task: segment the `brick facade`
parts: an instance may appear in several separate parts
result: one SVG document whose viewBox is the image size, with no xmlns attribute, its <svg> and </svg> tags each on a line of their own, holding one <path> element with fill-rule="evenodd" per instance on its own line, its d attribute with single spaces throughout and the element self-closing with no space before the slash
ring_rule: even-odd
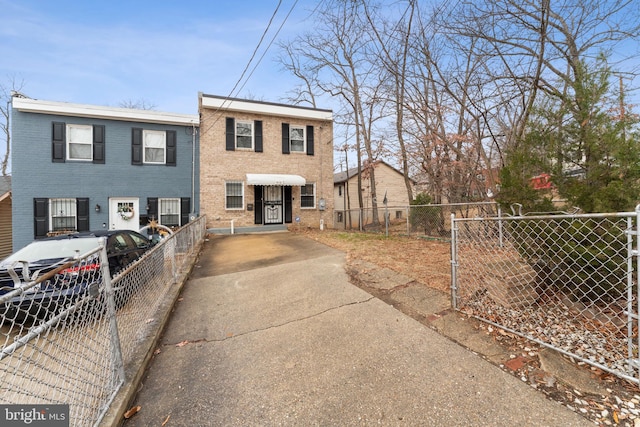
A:
<svg viewBox="0 0 640 427">
<path fill-rule="evenodd" d="M 235 227 L 256 226 L 255 209 L 259 207 L 255 203 L 255 186 L 247 184 L 247 174 L 289 174 L 302 176 L 308 184 L 315 184 L 315 208 L 301 208 L 301 186 L 291 186 L 291 222 L 287 226 L 319 227 L 322 220 L 325 227 L 331 227 L 333 207 L 333 128 L 332 115 L 330 111 L 242 100 L 229 100 L 224 107 L 210 106 L 220 102 L 220 98 L 200 94 L 200 187 L 201 213 L 207 215 L 207 228 L 229 228 L 233 219 Z M 259 120 L 262 124 L 262 153 L 252 149 L 237 148 L 231 151 L 226 148 L 226 124 L 227 118 L 254 123 Z M 283 155 L 282 144 L 283 123 L 301 127 L 313 126 L 314 147 L 313 155 L 303 152 L 293 152 Z M 227 209 L 225 205 L 225 184 L 230 181 L 242 182 L 244 194 L 243 207 L 236 209 Z M 324 211 L 319 208 L 321 199 L 325 205 Z"/>
</svg>

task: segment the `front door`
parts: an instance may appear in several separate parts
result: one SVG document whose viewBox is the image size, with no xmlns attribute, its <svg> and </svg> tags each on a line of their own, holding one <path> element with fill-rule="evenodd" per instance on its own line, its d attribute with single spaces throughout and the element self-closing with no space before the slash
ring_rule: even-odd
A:
<svg viewBox="0 0 640 427">
<path fill-rule="evenodd" d="M 263 189 L 264 211 L 264 224 L 283 224 L 283 203 L 282 186 L 265 186 Z"/>
<path fill-rule="evenodd" d="M 109 229 L 125 229 L 137 231 L 140 228 L 139 223 L 139 202 L 138 198 L 109 198 Z"/>
</svg>

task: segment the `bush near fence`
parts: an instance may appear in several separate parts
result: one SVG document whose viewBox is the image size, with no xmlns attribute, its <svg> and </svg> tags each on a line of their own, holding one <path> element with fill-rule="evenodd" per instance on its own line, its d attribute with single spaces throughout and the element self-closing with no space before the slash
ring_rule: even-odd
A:
<svg viewBox="0 0 640 427">
<path fill-rule="evenodd" d="M 346 230 L 359 230 L 364 232 L 379 233 L 387 232 L 391 234 L 420 236 L 441 239 L 449 239 L 451 234 L 450 223 L 451 214 L 461 217 L 469 218 L 474 217 L 488 217 L 499 216 L 501 212 L 497 203 L 493 202 L 476 202 L 472 203 L 442 204 L 421 204 L 405 206 L 397 206 L 379 207 L 378 212 L 379 224 L 373 224 L 372 209 L 334 210 L 334 228 Z M 385 225 L 385 218 L 389 219 Z"/>
<path fill-rule="evenodd" d="M 452 218 L 452 303 L 453 307 L 490 324 L 519 335 L 623 378 L 640 384 L 638 349 L 637 253 L 632 249 L 638 245 L 638 213 L 611 213 L 613 214 L 520 216 L 496 218 Z M 499 230 L 489 235 L 486 230 Z"/>
</svg>

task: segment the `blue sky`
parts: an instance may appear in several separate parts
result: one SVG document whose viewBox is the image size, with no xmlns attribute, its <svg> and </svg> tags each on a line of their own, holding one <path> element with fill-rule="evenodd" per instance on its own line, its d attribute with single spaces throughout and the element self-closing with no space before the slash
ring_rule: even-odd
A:
<svg viewBox="0 0 640 427">
<path fill-rule="evenodd" d="M 115 0 L 98 2 L 71 0 L 0 0 L 0 7 L 3 17 L 0 28 L 0 82 L 8 87 L 13 80 L 25 83 L 21 91 L 27 96 L 38 99 L 111 106 L 116 106 L 127 101 L 137 102 L 142 100 L 156 110 L 190 114 L 197 114 L 197 92 L 224 96 L 229 95 L 249 61 L 278 4 L 278 0 L 195 0 L 181 1 Z M 278 50 L 274 43 L 257 67 L 242 89 L 234 91 L 233 96 L 278 102 L 298 83 L 294 77 L 282 71 L 275 59 Z M 277 38 L 291 38 L 309 26 L 308 17 L 318 1 L 308 0 L 283 0 L 252 66 L 258 61 L 282 24 L 286 20 Z M 294 5 L 293 13 L 286 18 Z"/>
</svg>

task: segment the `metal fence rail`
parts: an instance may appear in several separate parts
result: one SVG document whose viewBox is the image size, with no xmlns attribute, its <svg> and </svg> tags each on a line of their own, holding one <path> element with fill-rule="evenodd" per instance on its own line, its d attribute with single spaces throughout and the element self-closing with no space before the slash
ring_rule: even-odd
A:
<svg viewBox="0 0 640 427">
<path fill-rule="evenodd" d="M 452 238 L 452 303 L 453 307 L 486 322 L 531 340 L 633 382 L 640 383 L 638 356 L 638 249 L 638 228 L 639 212 L 632 213 L 577 215 L 548 215 L 493 218 L 451 218 Z"/>
<path fill-rule="evenodd" d="M 30 282 L 18 290 L 0 296 L 0 404 L 70 404 L 70 426 L 98 425 L 105 413 L 125 379 L 125 371 L 134 361 L 135 352 L 160 316 L 159 309 L 170 286 L 174 286 L 182 271 L 197 255 L 206 232 L 204 217 L 200 217 L 169 236 L 115 277 L 110 277 L 105 248 L 85 254 L 49 273 L 30 278 Z M 53 283 L 64 284 L 65 289 L 82 289 L 78 297 L 59 295 L 43 301 L 20 305 L 20 301 L 26 301 L 36 290 Z"/>
<path fill-rule="evenodd" d="M 457 217 L 468 218 L 501 216 L 500 206 L 494 202 L 473 202 L 469 203 L 438 204 L 399 206 L 385 206 L 380 203 L 375 216 L 372 208 L 344 210 L 334 210 L 334 228 L 348 230 L 356 230 L 375 233 L 386 232 L 390 234 L 409 235 L 449 239 L 451 231 L 450 226 L 450 215 L 454 213 Z"/>
</svg>

